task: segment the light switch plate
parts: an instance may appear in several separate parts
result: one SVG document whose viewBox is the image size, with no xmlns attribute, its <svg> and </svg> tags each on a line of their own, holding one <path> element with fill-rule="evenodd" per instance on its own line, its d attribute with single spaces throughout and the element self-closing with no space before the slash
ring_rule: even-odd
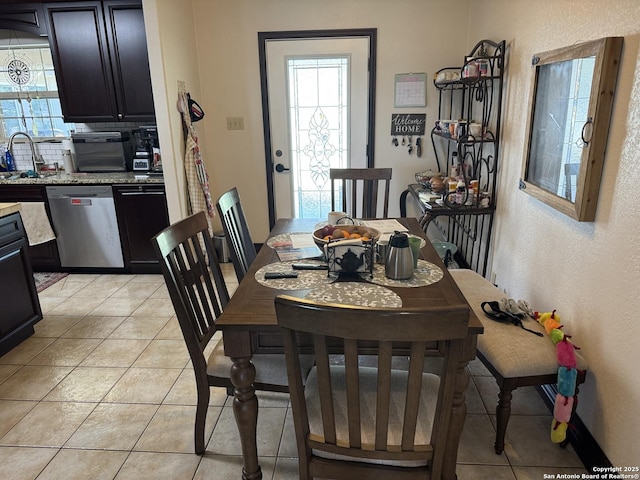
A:
<svg viewBox="0 0 640 480">
<path fill-rule="evenodd" d="M 244 130 L 244 121 L 243 117 L 227 117 L 227 130 Z"/>
</svg>

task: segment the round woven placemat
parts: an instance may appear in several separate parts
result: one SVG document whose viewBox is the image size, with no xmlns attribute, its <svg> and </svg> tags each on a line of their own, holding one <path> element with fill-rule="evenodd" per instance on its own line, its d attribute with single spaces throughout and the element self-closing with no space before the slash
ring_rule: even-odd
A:
<svg viewBox="0 0 640 480">
<path fill-rule="evenodd" d="M 382 286 L 356 282 L 340 282 L 316 288 L 310 291 L 304 298 L 323 303 L 332 303 L 357 306 L 374 307 L 401 308 L 402 304 L 402 300 L 396 293 Z"/>
<path fill-rule="evenodd" d="M 322 264 L 323 262 L 311 260 L 296 260 L 271 263 L 262 267 L 255 274 L 256 281 L 263 286 L 280 290 L 313 290 L 332 283 L 337 279 L 335 274 L 328 276 L 326 270 L 297 270 L 298 278 L 271 279 L 265 279 L 263 275 L 267 272 L 289 273 L 294 271 L 292 267 L 292 263 L 301 263 Z M 366 282 L 383 286 L 404 287 L 408 288 L 426 286 L 437 282 L 443 278 L 443 271 L 435 264 L 420 259 L 412 277 L 406 280 L 394 280 L 386 277 L 384 265 L 375 264 L 372 278 L 368 273 L 359 274 Z"/>
<path fill-rule="evenodd" d="M 336 277 L 328 277 L 327 270 L 303 270 L 295 271 L 299 274 L 297 278 L 273 279 L 265 279 L 263 275 L 267 272 L 289 273 L 294 271 L 292 267 L 292 263 L 301 263 L 322 264 L 323 262 L 312 261 L 308 260 L 297 260 L 295 261 L 288 261 L 271 263 L 260 268 L 255 274 L 255 278 L 258 283 L 264 286 L 281 290 L 308 290 L 330 283 Z"/>
<path fill-rule="evenodd" d="M 396 280 L 385 277 L 385 266 L 377 263 L 374 267 L 374 273 L 373 277 L 365 276 L 364 278 L 369 282 L 383 286 L 406 287 L 419 287 L 429 285 L 437 282 L 443 278 L 443 271 L 436 265 L 425 260 L 419 259 L 417 268 L 415 269 L 412 278 L 405 280 Z"/>
</svg>

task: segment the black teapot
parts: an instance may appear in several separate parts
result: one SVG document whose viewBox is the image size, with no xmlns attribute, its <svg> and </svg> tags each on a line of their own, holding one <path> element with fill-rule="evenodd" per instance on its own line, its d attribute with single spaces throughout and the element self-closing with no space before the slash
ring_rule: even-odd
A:
<svg viewBox="0 0 640 480">
<path fill-rule="evenodd" d="M 359 256 L 355 253 L 349 248 L 341 257 L 335 259 L 335 263 L 340 266 L 343 272 L 352 273 L 357 272 L 360 267 L 365 264 L 365 252 L 362 252 Z"/>
</svg>

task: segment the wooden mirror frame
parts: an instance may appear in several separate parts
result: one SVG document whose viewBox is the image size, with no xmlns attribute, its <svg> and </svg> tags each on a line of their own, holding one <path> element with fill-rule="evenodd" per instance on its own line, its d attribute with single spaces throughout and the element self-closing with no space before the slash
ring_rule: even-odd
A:
<svg viewBox="0 0 640 480">
<path fill-rule="evenodd" d="M 623 41 L 623 37 L 607 37 L 604 38 L 536 54 L 532 57 L 532 81 L 529 100 L 530 110 L 526 127 L 528 139 L 522 166 L 522 177 L 520 181 L 520 189 L 541 201 L 578 221 L 594 221 L 595 215 L 613 102 Z M 583 142 L 576 184 L 575 202 L 532 182 L 530 172 L 537 159 L 532 157 L 532 144 L 536 136 L 542 133 L 535 129 L 534 119 L 538 95 L 547 94 L 539 90 L 538 80 L 541 66 L 593 56 L 595 60 L 586 122 L 582 130 Z"/>
</svg>

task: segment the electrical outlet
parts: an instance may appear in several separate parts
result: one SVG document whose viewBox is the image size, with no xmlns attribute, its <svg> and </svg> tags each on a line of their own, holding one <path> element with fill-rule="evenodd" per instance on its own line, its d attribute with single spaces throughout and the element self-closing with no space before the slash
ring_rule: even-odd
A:
<svg viewBox="0 0 640 480">
<path fill-rule="evenodd" d="M 243 117 L 227 117 L 227 130 L 244 130 L 244 121 Z"/>
</svg>

